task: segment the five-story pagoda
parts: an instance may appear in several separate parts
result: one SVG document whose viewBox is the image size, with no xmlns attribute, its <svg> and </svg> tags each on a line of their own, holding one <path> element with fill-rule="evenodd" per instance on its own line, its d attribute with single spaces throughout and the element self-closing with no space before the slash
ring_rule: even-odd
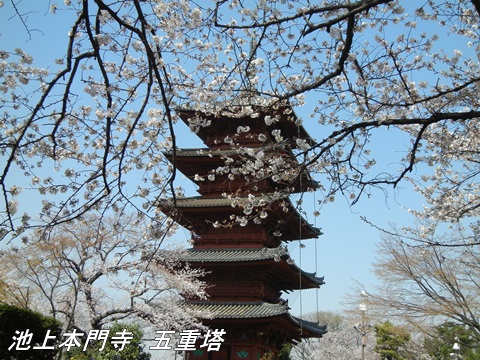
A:
<svg viewBox="0 0 480 360">
<path fill-rule="evenodd" d="M 187 251 L 181 260 L 207 271 L 204 280 L 208 285 L 208 300 L 186 299 L 188 305 L 212 314 L 202 322 L 213 329 L 225 329 L 224 341 L 219 352 L 207 352 L 200 349 L 186 354 L 187 359 L 259 359 L 269 352 L 275 360 L 284 343 L 300 341 L 304 337 L 319 337 L 326 332 L 325 327 L 289 315 L 287 302 L 281 299 L 281 292 L 320 287 L 324 279 L 301 270 L 290 257 L 283 242 L 316 238 L 322 233 L 305 221 L 295 205 L 290 202 L 288 195 L 315 189 L 316 184 L 296 159 L 294 151 L 297 147 L 312 144 L 312 140 L 302 126 L 289 106 L 271 107 L 239 107 L 214 115 L 188 110 L 178 110 L 179 117 L 194 130 L 207 147 L 199 149 L 177 149 L 166 154 L 178 170 L 197 184 L 199 196 L 159 202 L 161 210 L 183 226 L 191 231 L 193 247 Z"/>
</svg>

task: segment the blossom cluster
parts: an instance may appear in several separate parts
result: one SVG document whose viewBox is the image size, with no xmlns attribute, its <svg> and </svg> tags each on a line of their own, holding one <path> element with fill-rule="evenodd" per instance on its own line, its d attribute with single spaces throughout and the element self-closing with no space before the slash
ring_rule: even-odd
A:
<svg viewBox="0 0 480 360">
<path fill-rule="evenodd" d="M 67 14 L 65 32 L 68 45 L 46 66 L 37 65 L 33 56 L 18 46 L 0 50 L 0 85 L 2 109 L 6 109 L 0 116 L 0 154 L 6 160 L 0 180 L 5 207 L 0 230 L 0 236 L 18 236 L 27 228 L 71 220 L 92 209 L 119 211 L 128 207 L 156 216 L 154 199 L 183 192 L 175 183 L 174 165 L 170 167 L 160 154 L 177 146 L 175 108 L 185 107 L 216 115 L 226 110 L 233 116 L 256 116 L 255 107 L 288 100 L 292 107 L 304 107 L 315 121 L 310 127 L 316 130 L 316 145 L 293 138 L 306 166 L 324 180 L 326 200 L 334 198 L 335 193 L 344 193 L 355 203 L 361 194 L 381 185 L 396 185 L 416 168 L 429 180 L 413 179 L 416 190 L 426 197 L 427 207 L 414 213 L 424 217 L 436 214 L 439 219 L 450 220 L 465 214 L 475 216 L 479 207 L 478 181 L 475 169 L 478 151 L 477 134 L 480 42 L 478 11 L 471 1 L 427 2 L 421 6 L 403 1 L 369 1 L 340 4 L 328 0 L 311 6 L 304 2 L 262 1 L 252 3 L 217 1 L 210 4 L 159 0 L 141 4 L 130 0 L 101 6 L 66 0 L 63 4 L 53 5 L 49 20 L 56 21 L 59 13 Z M 271 178 L 278 184 L 296 178 L 295 165 L 259 152 L 245 155 L 243 165 L 222 167 L 204 177 L 210 180 L 222 173 L 230 179 L 246 174 L 253 179 Z M 37 192 L 42 199 L 35 214 L 18 215 L 23 209 L 20 201 L 25 192 Z M 287 149 L 290 145 L 276 128 L 269 134 L 278 145 Z M 197 131 L 210 125 L 209 121 L 199 117 L 191 119 L 191 129 Z M 399 135 L 394 143 L 374 147 L 392 132 Z M 237 130 L 239 136 L 266 136 L 251 133 L 251 129 L 242 127 Z M 422 167 L 438 161 L 442 167 L 431 172 Z M 21 172 L 26 184 L 15 184 L 15 171 Z M 267 127 L 278 120 L 273 116 L 264 118 Z M 137 189 L 125 188 L 134 182 Z M 226 143 L 236 143 L 232 136 Z"/>
</svg>

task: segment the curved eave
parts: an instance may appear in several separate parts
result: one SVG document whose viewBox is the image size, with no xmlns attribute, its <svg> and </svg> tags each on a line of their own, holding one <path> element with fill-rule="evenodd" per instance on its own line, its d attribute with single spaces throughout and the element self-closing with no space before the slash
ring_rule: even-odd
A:
<svg viewBox="0 0 480 360">
<path fill-rule="evenodd" d="M 175 162 L 175 167 L 192 181 L 199 185 L 202 181 L 195 178 L 196 175 L 206 178 L 211 170 L 221 166 L 225 165 L 225 161 L 222 157 L 226 156 L 233 157 L 244 156 L 239 154 L 237 150 L 226 149 L 218 150 L 211 150 L 206 148 L 177 149 L 174 154 L 173 150 L 166 151 L 162 154 L 172 163 Z M 310 174 L 305 171 L 299 175 L 290 183 L 275 183 L 271 178 L 266 178 L 273 189 L 278 188 L 284 189 L 289 187 L 293 188 L 295 193 L 318 189 L 320 184 L 312 178 Z M 261 147 L 268 151 L 270 147 Z"/>
<path fill-rule="evenodd" d="M 311 288 L 317 288 L 325 284 L 324 277 L 316 277 L 316 273 L 305 272 L 299 267 L 289 255 L 287 249 L 283 247 L 276 248 L 246 249 L 189 249 L 180 255 L 179 260 L 190 264 L 196 266 L 235 264 L 235 266 L 249 266 L 260 263 L 268 263 L 273 266 L 277 265 L 282 266 L 285 279 L 288 277 L 291 284 L 296 284 L 295 286 L 291 286 L 290 290 L 295 290 Z M 298 274 L 301 274 L 301 286 L 298 282 Z"/>
<path fill-rule="evenodd" d="M 320 337 L 327 332 L 326 326 L 322 326 L 315 322 L 308 321 L 292 316 L 288 311 L 288 306 L 286 302 L 282 303 L 274 304 L 262 302 L 251 303 L 237 302 L 210 302 L 201 301 L 197 302 L 190 302 L 185 305 L 194 308 L 194 310 L 209 314 L 207 321 L 224 323 L 226 320 L 231 324 L 244 321 L 255 320 L 258 325 L 258 321 L 263 319 L 272 325 L 276 322 L 283 322 L 286 326 L 282 327 L 283 331 L 289 332 L 293 339 L 298 340 L 302 338 L 315 337 Z"/>
<path fill-rule="evenodd" d="M 327 333 L 327 327 L 321 325 L 317 322 L 313 322 L 301 319 L 290 315 L 291 321 L 299 327 L 300 327 L 303 337 L 320 337 L 325 334 Z M 309 332 L 309 336 L 304 336 L 308 334 Z"/>
<path fill-rule="evenodd" d="M 180 198 L 176 199 L 176 205 L 173 201 L 165 199 L 160 199 L 157 204 L 163 212 L 183 226 L 190 228 L 192 223 L 189 220 L 189 215 L 201 212 L 205 213 L 206 208 L 211 213 L 215 213 L 223 216 L 228 215 L 227 217 L 233 214 L 241 216 L 245 215 L 241 206 L 235 206 L 240 201 L 246 199 L 246 197 L 229 198 L 225 197 L 203 197 L 199 196 L 197 197 Z M 281 200 L 287 204 L 288 212 L 286 212 L 274 205 L 272 206 L 273 210 L 267 210 L 267 213 L 271 211 L 270 219 L 265 219 L 268 221 L 272 218 L 283 221 L 282 230 L 282 234 L 278 238 L 285 241 L 303 239 L 318 238 L 322 233 L 319 229 L 306 222 L 301 215 L 295 208 L 288 198 Z M 301 223 L 301 232 L 298 231 Z"/>
</svg>

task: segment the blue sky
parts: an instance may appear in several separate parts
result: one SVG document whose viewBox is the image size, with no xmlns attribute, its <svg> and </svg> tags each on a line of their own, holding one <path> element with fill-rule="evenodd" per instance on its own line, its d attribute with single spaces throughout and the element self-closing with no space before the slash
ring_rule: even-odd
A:
<svg viewBox="0 0 480 360">
<path fill-rule="evenodd" d="M 404 207 L 419 208 L 422 200 L 412 191 L 410 185 L 405 183 L 395 190 L 390 190 L 386 193 L 379 191 L 373 192 L 371 198 L 363 197 L 359 203 L 350 208 L 348 201 L 338 194 L 335 202 L 322 206 L 320 217 L 314 218 L 315 202 L 321 199 L 322 193 L 315 194 L 315 199 L 311 193 L 304 199 L 303 208 L 307 213 L 309 222 L 322 229 L 324 234 L 317 240 L 308 240 L 303 242 L 306 247 L 301 250 L 299 244 L 293 243 L 289 246 L 290 253 L 298 265 L 308 272 L 318 271 L 317 276 L 325 276 L 326 284 L 318 292 L 318 301 L 314 290 L 304 291 L 301 296 L 298 291 L 288 297 L 293 314 L 300 315 L 318 310 L 342 310 L 341 301 L 349 292 L 355 280 L 365 284 L 367 288 L 375 283 L 371 265 L 375 257 L 375 243 L 379 238 L 379 231 L 364 222 L 359 217 L 364 216 L 380 227 L 388 227 L 391 222 L 400 225 L 411 225 L 413 220 Z M 0 49 L 20 47 L 33 55 L 34 59 L 41 62 L 41 66 L 45 66 L 58 57 L 62 57 L 67 39 L 68 28 L 60 28 L 52 20 L 56 20 L 64 14 L 60 13 L 54 17 L 48 13 L 48 2 L 29 2 L 30 6 L 41 5 L 28 14 L 29 22 L 33 30 L 31 40 L 17 19 L 11 19 L 12 12 L 10 2 L 6 0 L 4 5 L 0 10 Z M 183 123 L 177 123 L 178 147 L 193 147 L 202 145 Z M 313 138 L 318 137 L 323 133 L 315 122 L 308 117 L 308 107 L 295 109 L 298 116 L 304 119 L 304 126 Z M 399 133 L 389 133 L 385 131 L 382 136 L 378 136 L 374 146 L 378 149 L 387 148 L 394 152 L 404 150 L 401 140 L 399 149 L 391 149 L 392 138 L 399 136 Z M 180 231 L 177 238 L 187 246 L 189 235 L 187 231 Z M 197 195 L 191 185 L 186 195 L 191 196 Z M 382 161 L 389 166 L 394 166 L 386 156 Z M 31 199 L 28 206 L 34 206 L 38 199 Z M 314 100 L 307 97 L 307 103 Z"/>
</svg>

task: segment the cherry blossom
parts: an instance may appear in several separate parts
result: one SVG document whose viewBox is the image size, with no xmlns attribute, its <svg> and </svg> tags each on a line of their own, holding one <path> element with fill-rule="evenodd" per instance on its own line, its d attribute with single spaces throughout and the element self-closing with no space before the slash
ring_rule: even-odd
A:
<svg viewBox="0 0 480 360">
<path fill-rule="evenodd" d="M 425 208 L 412 210 L 418 217 L 453 222 L 478 216 L 480 200 L 478 195 L 479 27 L 480 8 L 476 1 L 458 0 L 413 2 L 402 0 L 334 1 L 326 0 L 318 2 L 274 0 L 251 2 L 221 0 L 212 2 L 163 0 L 135 1 L 76 0 L 44 5 L 48 23 L 65 32 L 66 48 L 52 47 L 52 62 L 46 65 L 29 53 L 28 41 L 0 50 L 1 133 L 0 137 L 2 214 L 0 220 L 0 237 L 10 239 L 23 236 L 26 230 L 66 223 L 91 211 L 120 212 L 127 208 L 157 218 L 156 200 L 183 192 L 176 176 L 175 163 L 169 164 L 161 154 L 177 150 L 176 109 L 192 109 L 201 114 L 257 117 L 268 126 L 275 126 L 279 119 L 271 115 L 260 118 L 259 108 L 291 107 L 290 120 L 315 131 L 314 142 L 287 138 L 274 129 L 270 134 L 253 134 L 261 141 L 272 135 L 277 145 L 294 151 L 301 169 L 308 169 L 318 181 L 325 203 L 343 194 L 354 204 L 375 189 L 410 182 L 425 199 Z M 205 176 L 205 181 L 224 173 L 231 181 L 246 176 L 251 181 L 269 178 L 286 184 L 297 176 L 299 167 L 261 153 L 259 158 L 238 147 L 239 161 L 228 163 Z M 3 2 L 2 12 L 11 11 L 11 25 L 40 42 L 26 15 L 27 1 L 19 1 L 14 8 Z M 190 119 L 191 130 L 198 132 L 212 123 L 200 115 Z M 395 133 L 397 140 L 382 145 L 383 137 Z M 224 139 L 222 146 L 235 146 L 234 136 Z M 237 135 L 249 135 L 251 128 L 237 128 Z M 25 199 L 39 199 L 31 211 Z M 300 110 L 308 116 L 294 116 Z M 15 182 L 21 173 L 22 183 Z"/>
</svg>

